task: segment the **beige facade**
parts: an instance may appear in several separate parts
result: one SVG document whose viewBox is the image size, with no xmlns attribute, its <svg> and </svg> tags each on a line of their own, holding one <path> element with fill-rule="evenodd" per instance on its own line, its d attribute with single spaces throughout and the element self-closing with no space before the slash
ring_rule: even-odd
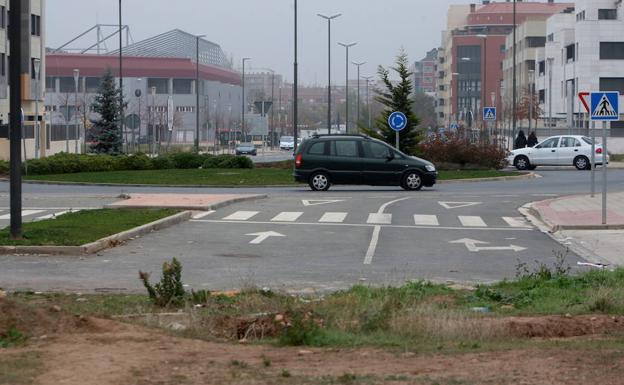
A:
<svg viewBox="0 0 624 385">
<path fill-rule="evenodd" d="M 22 149 L 23 157 L 30 159 L 59 151 L 53 143 L 46 147 L 47 139 L 43 116 L 44 110 L 43 94 L 45 87 L 43 79 L 45 79 L 45 0 L 30 0 L 29 6 L 31 16 L 28 23 L 30 50 L 30 66 L 27 70 L 28 74 L 22 77 L 22 107 L 24 111 L 24 145 Z M 9 5 L 9 0 L 0 0 L 0 27 L 0 125 L 4 126 L 8 123 L 9 113 L 8 67 L 9 45 L 7 30 Z M 9 152 L 8 129 L 4 128 L 0 144 L 0 159 L 9 159 Z M 32 65 L 33 59 L 41 60 L 39 84 L 35 78 Z M 35 134 L 38 130 L 40 134 L 39 138 L 41 144 L 39 152 L 35 155 Z M 35 128 L 35 115 L 41 120 L 40 131 Z M 38 114 L 34 113 L 38 99 Z"/>
</svg>

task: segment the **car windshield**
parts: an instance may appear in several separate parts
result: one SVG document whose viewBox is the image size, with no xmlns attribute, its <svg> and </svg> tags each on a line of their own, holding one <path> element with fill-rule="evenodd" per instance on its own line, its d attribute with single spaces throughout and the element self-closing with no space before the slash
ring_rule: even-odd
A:
<svg viewBox="0 0 624 385">
<path fill-rule="evenodd" d="M 294 141 L 294 137 L 286 136 L 283 137 L 282 136 L 280 140 L 284 142 L 292 142 Z"/>
<path fill-rule="evenodd" d="M 253 144 L 251 143 L 242 143 L 241 142 L 240 147 L 253 147 Z"/>
</svg>

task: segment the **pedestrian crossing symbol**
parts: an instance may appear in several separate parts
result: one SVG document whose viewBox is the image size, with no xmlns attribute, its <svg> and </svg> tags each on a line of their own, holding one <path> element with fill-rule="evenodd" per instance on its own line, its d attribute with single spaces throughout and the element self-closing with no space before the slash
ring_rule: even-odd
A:
<svg viewBox="0 0 624 385">
<path fill-rule="evenodd" d="M 496 107 L 485 107 L 483 110 L 483 120 L 486 121 L 496 121 L 497 119 L 497 112 Z"/>
<path fill-rule="evenodd" d="M 596 121 L 615 121 L 619 120 L 619 92 L 593 92 L 591 95 L 591 120 Z"/>
</svg>

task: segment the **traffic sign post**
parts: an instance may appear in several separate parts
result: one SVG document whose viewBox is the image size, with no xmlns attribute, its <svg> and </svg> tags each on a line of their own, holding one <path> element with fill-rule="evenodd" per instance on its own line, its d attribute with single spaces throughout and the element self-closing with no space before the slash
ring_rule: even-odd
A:
<svg viewBox="0 0 624 385">
<path fill-rule="evenodd" d="M 388 119 L 388 124 L 390 128 L 396 132 L 396 143 L 395 148 L 400 151 L 400 132 L 407 127 L 408 120 L 405 114 L 401 112 L 393 112 Z"/>
<path fill-rule="evenodd" d="M 619 92 L 594 92 L 590 93 L 584 92 L 579 94 L 579 96 L 590 116 L 592 123 L 592 196 L 594 195 L 595 186 L 594 188 L 595 178 L 594 174 L 595 162 L 595 121 L 602 121 L 602 180 L 603 184 L 602 189 L 602 224 L 607 225 L 607 199 L 608 195 L 607 186 L 607 159 L 608 155 L 607 138 L 607 121 L 620 121 L 619 100 L 620 95 Z M 587 103 L 587 98 L 589 98 L 590 104 Z"/>
<path fill-rule="evenodd" d="M 486 121 L 496 121 L 497 119 L 497 108 L 495 107 L 484 107 L 483 110 L 483 120 Z"/>
</svg>

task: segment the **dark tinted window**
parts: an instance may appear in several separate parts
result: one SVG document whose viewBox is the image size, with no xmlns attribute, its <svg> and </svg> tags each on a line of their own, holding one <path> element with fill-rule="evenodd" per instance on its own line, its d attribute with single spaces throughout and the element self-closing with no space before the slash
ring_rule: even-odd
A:
<svg viewBox="0 0 624 385">
<path fill-rule="evenodd" d="M 624 42 L 600 42 L 600 60 L 624 60 Z"/>
<path fill-rule="evenodd" d="M 308 149 L 308 154 L 313 155 L 324 155 L 325 153 L 325 143 L 327 142 L 318 142 L 311 145 L 309 151 Z"/>
<path fill-rule="evenodd" d="M 600 78 L 600 90 L 603 91 L 617 91 L 621 93 L 619 94 L 624 94 L 624 78 Z"/>
<path fill-rule="evenodd" d="M 336 156 L 343 157 L 358 157 L 357 141 L 347 140 L 338 140 L 336 141 L 332 141 L 332 149 L 331 154 Z"/>
<path fill-rule="evenodd" d="M 364 154 L 365 158 L 386 159 L 390 154 L 390 149 L 386 146 L 382 144 L 374 142 L 363 142 Z"/>
<path fill-rule="evenodd" d="M 598 19 L 601 20 L 616 20 L 617 18 L 617 10 L 615 9 L 599 9 L 598 12 Z"/>
</svg>

